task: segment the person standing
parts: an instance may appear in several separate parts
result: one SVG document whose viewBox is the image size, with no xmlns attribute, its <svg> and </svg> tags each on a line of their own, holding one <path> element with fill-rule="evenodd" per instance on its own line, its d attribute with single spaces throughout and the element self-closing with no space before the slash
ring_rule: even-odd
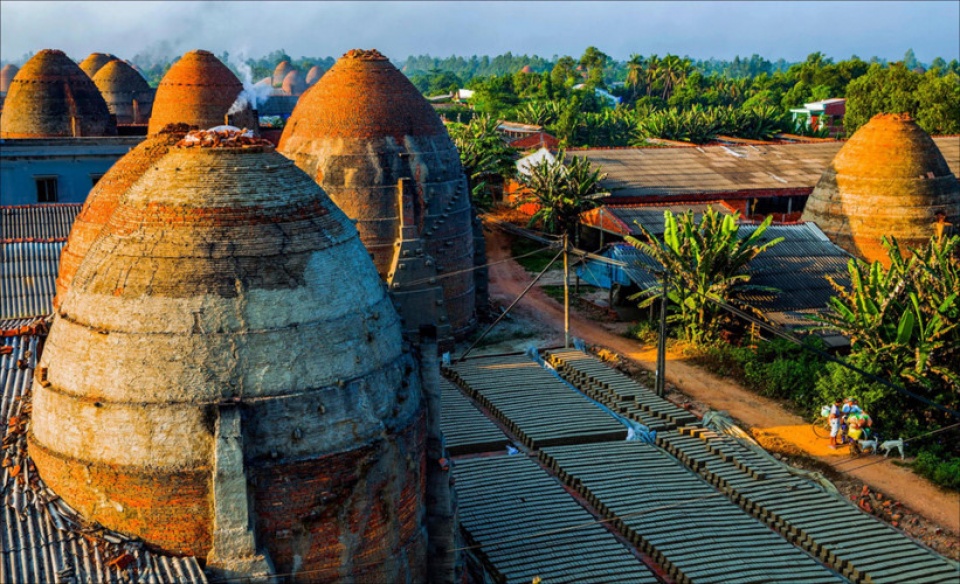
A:
<svg viewBox="0 0 960 584">
<path fill-rule="evenodd" d="M 843 416 L 843 401 L 838 397 L 830 408 L 828 419 L 830 430 L 830 442 L 829 447 L 832 449 L 837 449 L 839 445 L 838 440 L 840 432 L 841 419 Z"/>
</svg>

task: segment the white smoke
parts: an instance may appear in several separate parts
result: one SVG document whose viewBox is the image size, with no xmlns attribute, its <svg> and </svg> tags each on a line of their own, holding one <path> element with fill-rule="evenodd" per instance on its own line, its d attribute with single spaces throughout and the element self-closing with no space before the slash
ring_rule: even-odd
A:
<svg viewBox="0 0 960 584">
<path fill-rule="evenodd" d="M 245 61 L 242 53 L 235 57 L 231 55 L 229 63 L 239 73 L 241 81 L 243 85 L 243 89 L 227 113 L 228 116 L 239 112 L 248 107 L 256 109 L 265 102 L 272 92 L 272 88 L 270 84 L 259 85 L 253 82 L 251 67 Z"/>
</svg>

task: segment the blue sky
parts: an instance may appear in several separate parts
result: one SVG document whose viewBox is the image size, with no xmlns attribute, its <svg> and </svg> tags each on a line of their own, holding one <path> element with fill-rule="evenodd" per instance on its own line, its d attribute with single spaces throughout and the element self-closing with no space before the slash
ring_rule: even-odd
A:
<svg viewBox="0 0 960 584">
<path fill-rule="evenodd" d="M 337 57 L 352 48 L 377 48 L 397 62 L 412 54 L 455 55 L 537 54 L 544 57 L 567 54 L 577 57 L 591 44 L 615 58 L 626 59 L 631 54 L 672 53 L 699 58 L 725 58 L 756 53 L 769 59 L 801 60 L 816 50 L 838 60 L 855 54 L 865 59 L 874 55 L 891 60 L 901 59 L 907 48 L 913 48 L 919 61 L 928 62 L 936 56 L 960 59 L 960 2 L 954 0 L 927 2 L 810 1 L 796 2 L 626 2 L 493 2 L 278 2 L 46 2 L 34 1 L 0 1 L 0 59 L 17 62 L 25 52 L 57 47 L 78 60 L 91 52 L 110 52 L 126 59 L 143 52 L 183 52 L 197 48 L 256 57 L 282 47 L 291 56 Z"/>
</svg>

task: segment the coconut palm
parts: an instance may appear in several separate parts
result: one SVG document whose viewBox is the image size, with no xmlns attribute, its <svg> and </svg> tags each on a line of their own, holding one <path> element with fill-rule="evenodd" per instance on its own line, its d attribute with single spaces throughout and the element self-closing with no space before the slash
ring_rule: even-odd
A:
<svg viewBox="0 0 960 584">
<path fill-rule="evenodd" d="M 529 194 L 521 203 L 535 203 L 539 208 L 530 220 L 529 225 L 539 224 L 546 233 L 572 235 L 579 220 L 580 213 L 593 207 L 597 204 L 589 197 L 602 191 L 600 182 L 606 178 L 606 174 L 593 167 L 587 159 L 574 156 L 569 163 L 564 163 L 564 152 L 560 151 L 555 162 L 545 158 L 529 167 L 529 173 L 520 175 L 520 181 Z"/>
</svg>

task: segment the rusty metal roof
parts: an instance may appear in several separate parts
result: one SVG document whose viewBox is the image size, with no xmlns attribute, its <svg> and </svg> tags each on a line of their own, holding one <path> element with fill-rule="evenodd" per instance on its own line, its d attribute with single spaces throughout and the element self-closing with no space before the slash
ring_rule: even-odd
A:
<svg viewBox="0 0 960 584">
<path fill-rule="evenodd" d="M 676 148 L 622 148 L 569 150 L 567 156 L 586 157 L 593 165 L 599 165 L 607 177 L 601 185 L 615 197 L 656 196 L 674 196 L 745 191 L 800 189 L 812 189 L 845 142 L 837 141 L 810 144 L 728 145 Z M 960 174 L 960 136 L 935 137 L 934 139 L 954 175 Z"/>
<path fill-rule="evenodd" d="M 99 582 L 104 584 L 139 583 L 207 583 L 206 578 L 196 558 L 166 556 L 149 551 L 140 542 L 83 522 L 75 512 L 44 484 L 37 474 L 26 450 L 25 437 L 29 416 L 30 389 L 38 356 L 39 336 L 16 336 L 0 339 L 0 345 L 12 348 L 10 354 L 0 354 L 0 425 L 3 435 L 2 459 L 10 461 L 0 472 L 0 582 L 11 584 Z"/>
<path fill-rule="evenodd" d="M 58 204 L 0 206 L 0 240 L 31 239 L 67 239 L 76 217 L 82 207 L 80 203 L 64 203 Z"/>
</svg>

